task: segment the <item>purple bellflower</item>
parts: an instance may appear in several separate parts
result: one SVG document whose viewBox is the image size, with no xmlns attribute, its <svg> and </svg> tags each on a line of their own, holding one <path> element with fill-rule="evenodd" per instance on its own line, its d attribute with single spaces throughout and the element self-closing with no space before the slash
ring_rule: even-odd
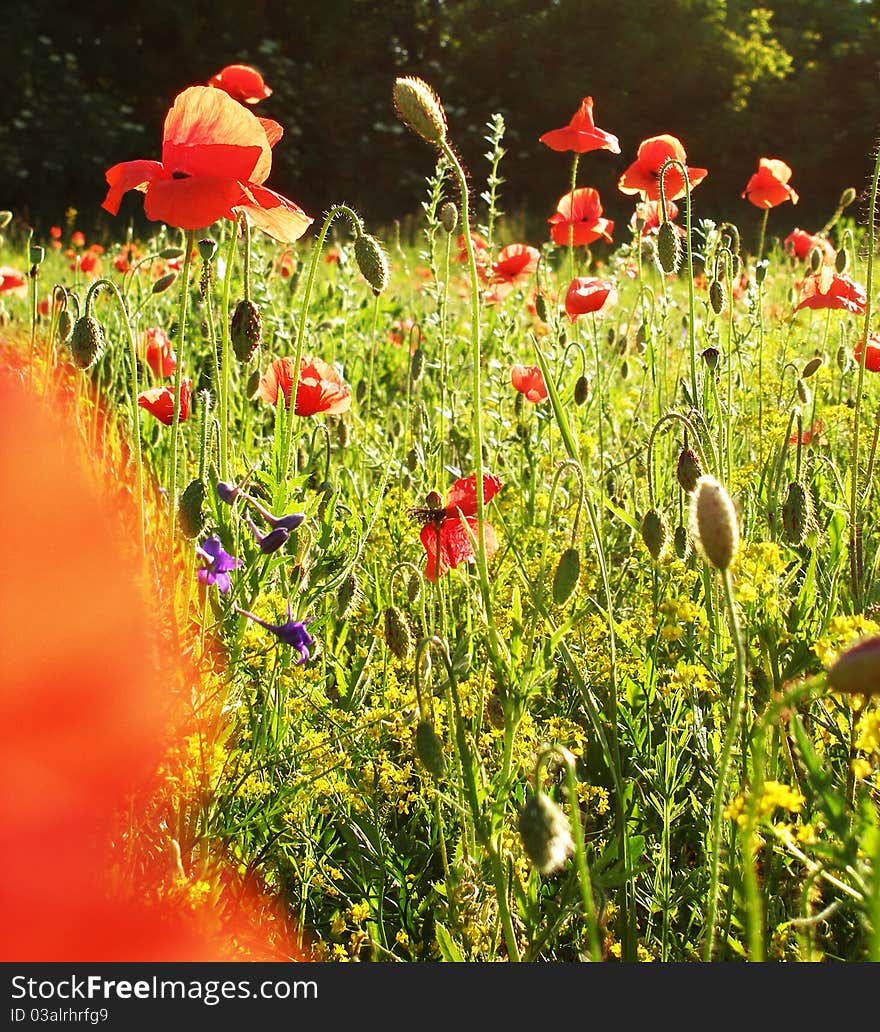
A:
<svg viewBox="0 0 880 1032">
<path fill-rule="evenodd" d="M 290 531 L 285 527 L 279 527 L 270 531 L 265 535 L 261 533 L 249 516 L 245 515 L 243 518 L 250 528 L 254 535 L 259 545 L 261 552 L 268 555 L 283 547 L 290 535 Z"/>
<path fill-rule="evenodd" d="M 290 532 L 298 528 L 306 518 L 304 513 L 292 513 L 279 517 L 275 516 L 256 499 L 246 493 L 243 489 L 250 474 L 249 474 L 237 486 L 220 480 L 216 485 L 216 492 L 219 498 L 228 504 L 232 504 L 239 495 L 257 511 L 269 524 L 273 530 L 286 530 Z"/>
<path fill-rule="evenodd" d="M 208 565 L 199 569 L 198 574 L 198 579 L 200 583 L 207 586 L 215 584 L 221 593 L 225 593 L 229 591 L 231 585 L 229 571 L 236 569 L 242 565 L 242 560 L 234 557 L 225 552 L 218 536 L 210 535 L 202 546 L 197 546 L 197 552 L 206 560 Z"/>
<path fill-rule="evenodd" d="M 310 617 L 302 621 L 296 621 L 292 619 L 291 607 L 288 602 L 287 611 L 288 621 L 283 624 L 274 624 L 264 621 L 253 614 L 234 606 L 238 613 L 250 619 L 273 633 L 284 643 L 290 645 L 300 653 L 300 659 L 296 665 L 301 665 L 310 659 L 310 648 L 316 643 L 307 630 L 307 626 L 315 617 Z"/>
</svg>

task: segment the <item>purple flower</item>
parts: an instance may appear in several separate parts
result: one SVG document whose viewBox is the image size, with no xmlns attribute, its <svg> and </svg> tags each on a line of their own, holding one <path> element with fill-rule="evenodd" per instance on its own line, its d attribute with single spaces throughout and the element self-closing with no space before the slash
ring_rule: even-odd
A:
<svg viewBox="0 0 880 1032">
<path fill-rule="evenodd" d="M 285 527 L 278 527 L 264 535 L 258 529 L 249 516 L 245 515 L 243 518 L 251 529 L 259 545 L 260 549 L 263 554 L 270 554 L 276 551 L 284 545 L 288 539 L 291 531 Z"/>
<path fill-rule="evenodd" d="M 292 619 L 291 607 L 288 602 L 287 610 L 288 620 L 283 624 L 273 624 L 266 622 L 249 612 L 243 610 L 238 607 L 234 607 L 239 614 L 247 617 L 273 633 L 283 642 L 297 649 L 301 657 L 296 666 L 303 665 L 310 657 L 310 648 L 315 644 L 314 640 L 307 630 L 307 626 L 315 617 L 310 617 L 303 621 L 296 621 Z"/>
<path fill-rule="evenodd" d="M 242 560 L 236 558 L 225 552 L 218 536 L 212 534 L 206 540 L 203 546 L 198 546 L 197 551 L 207 561 L 208 565 L 199 569 L 198 574 L 198 579 L 201 584 L 208 585 L 215 584 L 221 593 L 225 593 L 229 591 L 231 585 L 229 571 L 236 569 L 242 565 Z"/>
<path fill-rule="evenodd" d="M 224 502 L 231 505 L 241 488 L 226 482 L 219 481 L 216 485 L 216 492 L 219 498 Z"/>
</svg>

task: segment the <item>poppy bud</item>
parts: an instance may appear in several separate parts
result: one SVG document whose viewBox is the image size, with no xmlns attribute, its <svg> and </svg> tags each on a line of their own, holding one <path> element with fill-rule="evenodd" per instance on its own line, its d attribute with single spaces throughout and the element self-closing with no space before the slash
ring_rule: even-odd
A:
<svg viewBox="0 0 880 1032">
<path fill-rule="evenodd" d="M 657 238 L 657 256 L 663 271 L 669 274 L 675 273 L 679 270 L 682 254 L 681 241 L 680 236 L 671 222 L 665 220 L 658 229 Z"/>
<path fill-rule="evenodd" d="M 696 454 L 692 449 L 686 447 L 680 452 L 677 463 L 676 474 L 679 484 L 686 493 L 691 493 L 695 488 L 698 480 L 702 473 L 701 465 Z"/>
<path fill-rule="evenodd" d="M 880 635 L 864 639 L 842 653 L 827 672 L 827 685 L 831 690 L 849 694 L 877 695 L 880 691 Z"/>
<path fill-rule="evenodd" d="M 424 366 L 424 353 L 421 347 L 417 347 L 413 353 L 410 362 L 409 376 L 412 383 L 416 383 L 421 378 Z"/>
<path fill-rule="evenodd" d="M 771 693 L 771 683 L 765 671 L 760 667 L 755 667 L 749 673 L 752 688 L 754 704 L 758 708 L 765 706 L 769 701 Z"/>
<path fill-rule="evenodd" d="M 725 488 L 711 475 L 702 475 L 698 480 L 691 498 L 690 519 L 690 535 L 710 564 L 721 570 L 726 570 L 732 562 L 738 549 L 739 532 L 736 514 L 733 504 Z"/>
<path fill-rule="evenodd" d="M 166 260 L 173 260 L 183 256 L 184 252 L 181 248 L 174 247 L 163 248 L 159 253 L 159 257 Z"/>
<path fill-rule="evenodd" d="M 821 249 L 814 245 L 810 250 L 808 258 L 809 271 L 813 274 L 818 273 L 822 265 L 823 255 Z"/>
<path fill-rule="evenodd" d="M 726 298 L 726 292 L 723 284 L 720 279 L 714 279 L 711 283 L 709 289 L 709 300 L 713 311 L 716 315 L 720 315 L 725 306 Z"/>
<path fill-rule="evenodd" d="M 458 209 L 454 202 L 448 201 L 441 206 L 439 213 L 440 223 L 447 234 L 452 234 L 457 227 L 459 218 L 458 213 Z"/>
<path fill-rule="evenodd" d="M 810 390 L 802 378 L 798 378 L 796 385 L 796 389 L 799 400 L 804 406 L 809 405 L 811 398 Z"/>
<path fill-rule="evenodd" d="M 420 577 L 417 573 L 413 573 L 410 577 L 407 583 L 407 595 L 408 599 L 411 603 L 415 603 L 419 600 L 421 593 L 422 582 Z"/>
<path fill-rule="evenodd" d="M 202 511 L 202 507 L 205 497 L 205 484 L 198 478 L 190 482 L 181 494 L 178 505 L 178 520 L 181 531 L 186 538 L 192 539 L 198 536 L 204 525 L 204 517 Z"/>
<path fill-rule="evenodd" d="M 802 370 L 801 377 L 804 380 L 810 378 L 821 366 L 823 362 L 822 356 L 815 356 L 806 363 Z"/>
<path fill-rule="evenodd" d="M 615 344 L 616 335 L 614 327 L 609 327 L 607 333 L 607 338 L 608 346 L 611 347 Z"/>
<path fill-rule="evenodd" d="M 345 619 L 352 613 L 360 599 L 361 593 L 358 577 L 352 572 L 342 582 L 337 590 L 336 601 L 336 610 L 338 619 Z"/>
<path fill-rule="evenodd" d="M 410 472 L 414 472 L 419 464 L 418 455 L 415 448 L 410 448 L 405 458 L 405 463 Z"/>
<path fill-rule="evenodd" d="M 641 536 L 653 559 L 658 560 L 668 540 L 668 527 L 665 517 L 656 509 L 650 509 L 642 519 L 640 527 Z"/>
<path fill-rule="evenodd" d="M 407 126 L 429 144 L 439 144 L 445 141 L 447 133 L 446 117 L 440 100 L 428 84 L 418 77 L 397 77 L 393 90 L 393 102 L 398 115 Z"/>
<path fill-rule="evenodd" d="M 535 298 L 535 308 L 537 316 L 541 321 L 546 322 L 548 315 L 547 302 L 545 296 L 539 292 Z"/>
<path fill-rule="evenodd" d="M 588 400 L 590 385 L 588 378 L 582 374 L 575 383 L 574 394 L 574 400 L 577 405 L 582 405 Z"/>
<path fill-rule="evenodd" d="M 621 379 L 626 380 L 629 374 L 629 367 L 628 363 L 625 359 L 621 364 Z"/>
<path fill-rule="evenodd" d="M 197 245 L 201 258 L 206 262 L 211 262 L 215 257 L 217 249 L 217 242 L 211 238 L 207 237 L 199 240 Z"/>
<path fill-rule="evenodd" d="M 446 771 L 445 762 L 441 743 L 431 723 L 424 719 L 419 721 L 416 731 L 415 742 L 417 755 L 424 768 L 431 774 L 438 778 L 443 777 Z"/>
<path fill-rule="evenodd" d="M 803 545 L 813 521 L 813 501 L 811 492 L 798 481 L 794 481 L 789 484 L 785 499 L 782 508 L 782 514 L 783 528 L 786 538 L 792 545 L 799 546 Z"/>
<path fill-rule="evenodd" d="M 385 639 L 389 649 L 398 659 L 405 661 L 409 659 L 413 651 L 413 638 L 408 622 L 402 611 L 397 606 L 390 606 L 385 609 L 384 620 Z"/>
<path fill-rule="evenodd" d="M 62 343 L 66 343 L 70 337 L 73 325 L 72 317 L 68 311 L 65 309 L 59 313 L 57 327 L 58 338 Z"/>
<path fill-rule="evenodd" d="M 230 337 L 236 358 L 243 364 L 249 363 L 254 357 L 262 342 L 262 317 L 260 309 L 254 302 L 247 300 L 241 300 L 236 307 L 230 322 Z"/>
<path fill-rule="evenodd" d="M 258 367 L 257 369 L 253 370 L 247 382 L 245 390 L 245 394 L 247 398 L 251 399 L 255 397 L 259 388 L 261 377 L 261 373 Z"/>
<path fill-rule="evenodd" d="M 839 207 L 843 209 L 851 205 L 856 200 L 857 194 L 856 189 L 851 187 L 845 189 L 842 193 L 839 202 Z"/>
<path fill-rule="evenodd" d="M 849 258 L 848 253 L 845 248 L 841 248 L 837 253 L 835 259 L 835 266 L 836 270 L 839 274 L 843 275 L 847 272 L 849 264 Z"/>
<path fill-rule="evenodd" d="M 576 590 L 580 577 L 580 555 L 578 549 L 574 547 L 570 547 L 561 554 L 555 571 L 552 586 L 553 601 L 557 605 L 564 605 Z"/>
<path fill-rule="evenodd" d="M 70 349 L 75 364 L 81 369 L 88 369 L 100 356 L 104 347 L 104 335 L 100 323 L 92 316 L 83 316 L 77 320 L 72 329 L 70 341 Z"/>
<path fill-rule="evenodd" d="M 518 829 L 525 852 L 541 874 L 548 875 L 561 870 L 575 851 L 568 819 L 560 808 L 543 792 L 538 792 L 527 801 L 519 816 Z"/>
<path fill-rule="evenodd" d="M 355 239 L 354 250 L 356 262 L 361 273 L 367 281 L 376 296 L 380 294 L 387 288 L 389 280 L 389 270 L 388 259 L 381 246 L 375 238 L 367 234 L 362 234 Z"/>
<path fill-rule="evenodd" d="M 766 278 L 769 262 L 765 259 L 756 264 L 755 271 L 755 279 L 758 284 L 762 284 Z"/>
<path fill-rule="evenodd" d="M 687 530 L 684 526 L 679 525 L 675 529 L 673 537 L 673 543 L 675 554 L 681 561 L 685 561 L 690 552 L 690 539 Z"/>
<path fill-rule="evenodd" d="M 156 295 L 163 292 L 172 286 L 176 279 L 177 274 L 172 272 L 162 276 L 152 285 L 152 294 Z"/>
<path fill-rule="evenodd" d="M 849 353 L 844 345 L 839 345 L 836 355 L 836 362 L 838 367 L 841 372 L 845 372 L 849 365 Z"/>
<path fill-rule="evenodd" d="M 356 399 L 359 403 L 363 401 L 366 395 L 367 389 L 367 384 L 365 379 L 361 379 L 356 386 L 355 395 Z"/>
</svg>

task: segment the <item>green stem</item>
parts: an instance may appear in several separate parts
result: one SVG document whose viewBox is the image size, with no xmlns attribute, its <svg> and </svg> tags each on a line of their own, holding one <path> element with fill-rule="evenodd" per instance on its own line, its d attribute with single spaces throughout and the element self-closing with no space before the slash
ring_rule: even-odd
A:
<svg viewBox="0 0 880 1032">
<path fill-rule="evenodd" d="M 569 237 L 568 245 L 569 253 L 570 282 L 575 279 L 574 236 L 574 222 L 572 216 L 573 212 L 574 198 L 580 154 L 575 151 L 572 164 L 570 202 L 571 206 L 570 210 Z"/>
<path fill-rule="evenodd" d="M 768 222 L 770 208 L 765 208 L 761 225 L 758 249 L 756 259 L 756 264 L 762 260 L 765 243 L 766 229 Z"/>
<path fill-rule="evenodd" d="M 177 471 L 180 427 L 181 382 L 184 359 L 185 336 L 192 250 L 194 246 L 194 230 L 188 230 L 186 236 L 184 260 L 181 281 L 180 304 L 178 322 L 178 342 L 173 393 L 173 410 L 169 498 L 170 512 L 169 519 L 171 534 L 173 538 L 176 525 L 177 507 Z"/>
</svg>

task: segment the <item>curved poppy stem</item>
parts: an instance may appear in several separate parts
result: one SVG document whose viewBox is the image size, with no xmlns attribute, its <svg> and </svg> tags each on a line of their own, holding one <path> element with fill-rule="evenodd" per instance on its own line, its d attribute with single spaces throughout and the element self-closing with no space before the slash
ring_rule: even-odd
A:
<svg viewBox="0 0 880 1032">
<path fill-rule="evenodd" d="M 181 385 L 184 351 L 191 262 L 191 256 L 195 240 L 194 230 L 188 230 L 186 236 L 178 322 L 178 344 L 173 393 L 173 409 L 169 498 L 170 512 L 169 522 L 172 538 L 176 529 L 177 499 L 178 449 L 180 429 Z"/>
</svg>

